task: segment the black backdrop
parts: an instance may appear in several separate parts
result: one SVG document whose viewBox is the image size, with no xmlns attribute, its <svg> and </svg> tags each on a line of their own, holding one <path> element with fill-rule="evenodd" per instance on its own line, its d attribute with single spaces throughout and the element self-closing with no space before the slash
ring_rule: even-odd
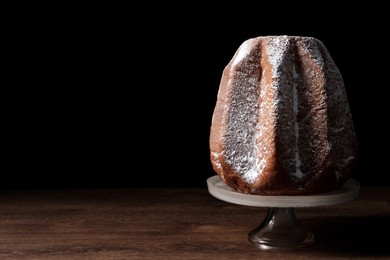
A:
<svg viewBox="0 0 390 260">
<path fill-rule="evenodd" d="M 208 142 L 211 119 L 222 71 L 240 44 L 248 38 L 263 35 L 300 35 L 317 37 L 326 45 L 344 78 L 360 146 L 360 158 L 352 176 L 364 185 L 390 185 L 390 178 L 386 166 L 389 143 L 385 124 L 387 117 L 386 72 L 388 56 L 386 41 L 380 37 L 386 30 L 383 13 L 386 8 L 354 5 L 343 8 L 337 5 L 321 4 L 314 6 L 285 5 L 278 3 L 273 6 L 258 1 L 257 6 L 247 3 L 213 6 L 186 3 L 173 5 L 153 4 L 135 4 L 111 1 L 104 3 L 81 4 L 74 2 L 35 4 L 23 4 L 7 1 L 1 8 L 2 41 L 6 46 L 1 50 L 3 57 L 1 104 L 1 188 L 148 187 L 205 187 L 207 178 L 214 174 L 210 163 Z"/>
</svg>

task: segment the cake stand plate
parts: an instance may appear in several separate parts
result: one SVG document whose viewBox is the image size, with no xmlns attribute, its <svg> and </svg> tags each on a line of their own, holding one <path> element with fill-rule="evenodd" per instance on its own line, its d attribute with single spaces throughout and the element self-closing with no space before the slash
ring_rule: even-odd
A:
<svg viewBox="0 0 390 260">
<path fill-rule="evenodd" d="M 339 189 L 333 192 L 310 195 L 282 196 L 267 196 L 247 194 L 241 193 L 229 187 L 217 175 L 207 178 L 207 184 L 209 193 L 216 198 L 226 202 L 241 205 L 259 207 L 268 207 L 268 212 L 262 223 L 256 228 L 248 233 L 248 240 L 261 249 L 294 249 L 301 248 L 313 245 L 315 241 L 315 237 L 312 232 L 300 227 L 297 222 L 297 218 L 295 212 L 295 208 L 300 207 L 307 207 L 326 206 L 345 203 L 354 199 L 359 195 L 360 185 L 355 179 L 350 179 Z"/>
</svg>

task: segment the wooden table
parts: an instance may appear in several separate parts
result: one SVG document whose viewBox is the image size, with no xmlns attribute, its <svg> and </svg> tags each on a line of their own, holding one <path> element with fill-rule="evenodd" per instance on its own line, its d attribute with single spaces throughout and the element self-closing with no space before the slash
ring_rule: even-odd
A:
<svg viewBox="0 0 390 260">
<path fill-rule="evenodd" d="M 79 189 L 57 190 L 0 190 L 0 259 L 165 259 L 327 259 L 331 258 L 344 259 L 390 259 L 390 187 L 362 187 L 359 196 L 354 200 L 340 205 L 309 208 L 296 208 L 299 224 L 311 230 L 316 236 L 318 244 L 302 250 L 266 251 L 258 249 L 247 240 L 247 233 L 259 225 L 265 216 L 267 209 L 232 204 L 221 201 L 211 196 L 206 188 L 190 189 Z"/>
</svg>

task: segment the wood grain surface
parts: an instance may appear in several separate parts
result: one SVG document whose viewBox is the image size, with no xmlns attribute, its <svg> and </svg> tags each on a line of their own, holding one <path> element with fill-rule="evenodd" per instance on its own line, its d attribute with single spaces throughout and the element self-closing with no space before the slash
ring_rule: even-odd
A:
<svg viewBox="0 0 390 260">
<path fill-rule="evenodd" d="M 390 187 L 362 187 L 359 196 L 355 200 L 339 205 L 296 209 L 299 224 L 309 229 L 315 234 L 317 242 L 313 247 L 297 250 L 276 250 L 266 251 L 258 249 L 247 240 L 247 233 L 258 226 L 265 217 L 267 209 L 232 204 L 218 200 L 210 195 L 206 189 L 101 189 L 35 190 L 0 190 L 0 259 L 236 259 L 390 259 Z"/>
</svg>

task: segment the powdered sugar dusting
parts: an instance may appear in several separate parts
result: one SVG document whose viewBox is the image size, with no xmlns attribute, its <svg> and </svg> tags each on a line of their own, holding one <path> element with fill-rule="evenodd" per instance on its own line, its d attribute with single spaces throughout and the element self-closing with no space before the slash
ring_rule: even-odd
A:
<svg viewBox="0 0 390 260">
<path fill-rule="evenodd" d="M 281 63 L 288 47 L 288 38 L 286 37 L 278 37 L 276 38 L 272 38 L 272 44 L 267 45 L 266 51 L 269 59 L 270 64 L 272 67 L 272 73 L 273 77 L 277 79 L 283 77 L 283 76 L 280 72 L 280 67 Z M 277 88 L 278 86 L 278 82 L 275 82 L 274 87 Z"/>
<path fill-rule="evenodd" d="M 222 170 L 222 166 L 219 160 L 220 154 L 220 153 L 215 152 L 211 152 L 211 155 L 212 159 L 215 163 L 215 165 L 218 170 Z"/>
<path fill-rule="evenodd" d="M 228 111 L 228 120 L 227 129 L 225 135 L 225 143 L 224 160 L 248 183 L 253 183 L 258 177 L 258 164 L 256 143 L 259 105 L 258 99 L 259 95 L 260 67 L 260 57 L 252 53 L 252 40 L 247 40 L 240 47 L 230 65 L 231 70 L 229 76 L 228 84 L 232 84 L 231 102 Z"/>
<path fill-rule="evenodd" d="M 250 39 L 245 41 L 244 41 L 239 48 L 239 49 L 232 62 L 232 67 L 236 66 L 238 64 L 247 57 L 250 53 L 251 49 L 250 50 L 251 43 L 253 40 L 254 39 Z"/>
<path fill-rule="evenodd" d="M 302 164 L 300 156 L 298 147 L 299 135 L 299 125 L 297 117 L 298 113 L 299 106 L 298 93 L 298 89 L 297 80 L 299 76 L 296 70 L 294 63 L 291 66 L 293 79 L 291 89 L 289 82 L 287 78 L 287 69 L 285 64 L 287 59 L 286 55 L 289 55 L 289 50 L 294 44 L 293 38 L 286 36 L 277 37 L 271 38 L 270 43 L 266 49 L 270 64 L 272 67 L 273 83 L 273 87 L 281 91 L 292 91 L 292 106 L 293 124 L 292 126 L 294 134 L 293 135 L 295 139 L 293 143 L 294 143 L 294 147 L 290 148 L 294 150 L 294 158 L 291 159 L 295 161 L 295 170 L 290 173 L 293 176 L 300 179 L 304 177 L 304 175 L 300 168 Z M 275 100 L 275 104 L 282 108 L 284 108 L 282 104 L 278 104 L 281 98 L 279 95 L 284 95 L 280 93 L 277 97 Z"/>
<path fill-rule="evenodd" d="M 337 178 L 340 178 L 341 176 L 341 174 L 339 170 L 337 169 L 342 169 L 344 168 L 353 162 L 356 158 L 357 157 L 351 156 L 350 156 L 339 163 L 340 166 L 337 168 L 335 173 Z"/>
<path fill-rule="evenodd" d="M 295 116 L 294 120 L 295 140 L 295 161 L 296 171 L 291 174 L 297 178 L 301 178 L 305 175 L 301 172 L 300 168 L 302 163 L 300 158 L 298 146 L 299 134 L 299 126 L 297 117 L 298 113 L 298 96 L 297 85 L 296 80 L 299 76 L 296 71 L 296 68 L 294 64 L 293 69 L 293 76 L 294 80 L 293 87 L 293 112 Z"/>
<path fill-rule="evenodd" d="M 250 171 L 246 171 L 243 175 L 244 178 L 246 182 L 251 183 L 252 183 L 257 179 L 258 175 L 258 173 L 256 169 L 256 163 L 254 163 L 251 169 L 248 170 Z"/>
</svg>

